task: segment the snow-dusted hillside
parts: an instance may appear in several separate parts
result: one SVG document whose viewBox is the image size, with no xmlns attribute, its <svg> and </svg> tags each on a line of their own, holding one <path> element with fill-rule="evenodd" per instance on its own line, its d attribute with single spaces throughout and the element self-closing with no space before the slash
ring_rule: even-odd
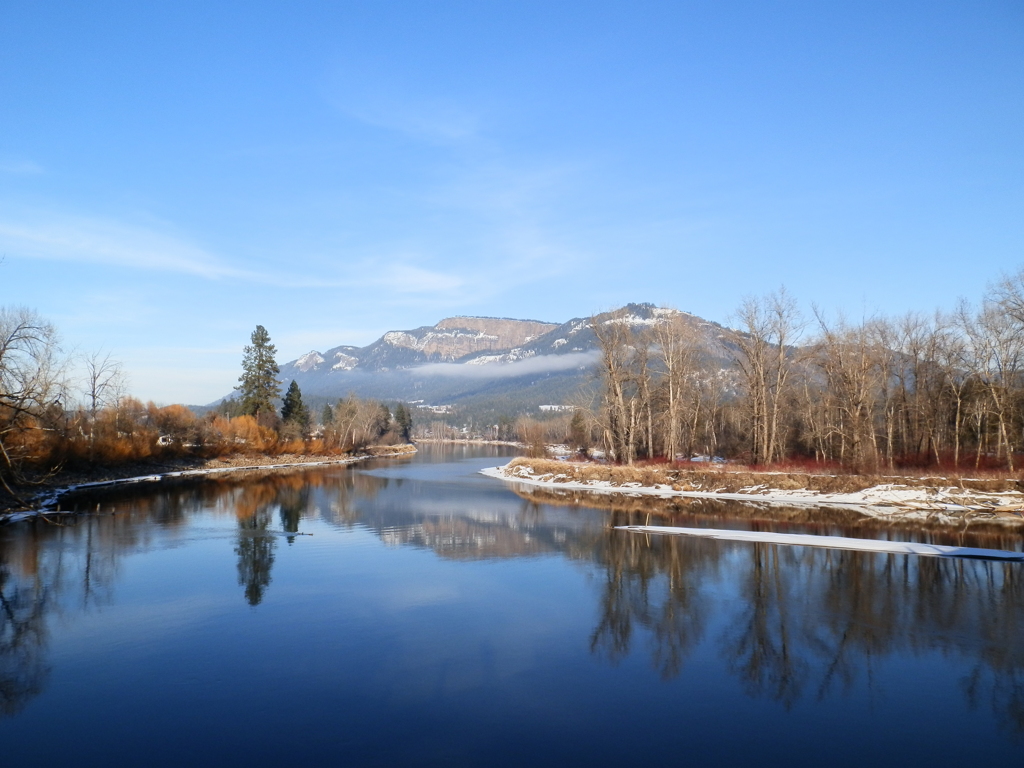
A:
<svg viewBox="0 0 1024 768">
<path fill-rule="evenodd" d="M 352 392 L 361 396 L 452 404 L 470 400 L 478 403 L 489 398 L 511 400 L 525 407 L 565 401 L 592 378 L 599 355 L 591 318 L 576 318 L 560 324 L 502 318 L 450 317 L 432 326 L 389 332 L 365 348 L 343 345 L 322 352 L 314 350 L 281 366 L 281 377 L 286 385 L 294 378 L 307 396 L 336 399 Z M 601 323 L 627 323 L 634 326 L 650 326 L 676 316 L 693 326 L 702 342 L 707 362 L 730 365 L 733 331 L 685 312 L 642 304 L 631 304 L 617 311 L 598 315 L 592 320 Z"/>
</svg>

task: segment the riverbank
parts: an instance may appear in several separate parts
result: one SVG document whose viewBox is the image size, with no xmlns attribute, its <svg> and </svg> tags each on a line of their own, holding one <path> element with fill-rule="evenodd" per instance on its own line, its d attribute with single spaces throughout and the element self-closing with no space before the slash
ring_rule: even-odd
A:
<svg viewBox="0 0 1024 768">
<path fill-rule="evenodd" d="M 874 518 L 956 524 L 975 520 L 1024 527 L 1024 483 L 1014 478 L 899 477 L 878 475 L 834 475 L 793 472 L 763 472 L 719 467 L 695 468 L 621 466 L 524 458 L 518 458 L 503 466 L 481 470 L 488 476 L 550 490 L 643 497 L 716 499 L 795 507 L 826 507 L 847 509 Z"/>
<path fill-rule="evenodd" d="M 523 443 L 515 441 L 493 440 L 472 438 L 460 439 L 436 438 L 416 438 L 416 443 L 447 444 L 470 445 L 489 445 L 522 448 L 527 446 Z"/>
<path fill-rule="evenodd" d="M 342 456 L 328 456 L 308 454 L 283 454 L 270 456 L 263 454 L 234 455 L 209 459 L 187 458 L 156 463 L 134 463 L 109 467 L 94 467 L 81 471 L 58 474 L 37 485 L 17 488 L 22 498 L 29 504 L 28 508 L 18 505 L 0 506 L 0 524 L 11 522 L 42 514 L 47 516 L 74 513 L 60 508 L 60 502 L 66 496 L 87 490 L 231 473 L 280 471 L 351 464 L 375 458 L 399 457 L 416 453 L 416 447 L 411 444 L 391 446 L 371 446 L 364 453 Z"/>
</svg>

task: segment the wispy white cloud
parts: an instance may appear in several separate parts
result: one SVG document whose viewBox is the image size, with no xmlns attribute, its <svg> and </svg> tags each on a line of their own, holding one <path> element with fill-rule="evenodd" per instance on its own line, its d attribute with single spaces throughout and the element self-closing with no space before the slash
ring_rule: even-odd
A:
<svg viewBox="0 0 1024 768">
<path fill-rule="evenodd" d="M 451 175 L 447 182 L 431 190 L 428 201 L 439 208 L 460 212 L 468 220 L 477 222 L 480 229 L 479 239 L 486 259 L 502 265 L 504 284 L 514 284 L 545 279 L 569 271 L 587 259 L 566 235 L 564 221 L 572 215 L 566 211 L 567 204 L 577 194 L 581 183 L 580 168 L 569 164 L 553 164 L 525 167 L 494 159 L 485 163 L 476 163 Z"/>
<path fill-rule="evenodd" d="M 462 142 L 474 139 L 480 134 L 481 120 L 479 115 L 453 104 L 437 100 L 420 100 L 404 102 L 388 102 L 381 99 L 373 99 L 360 104 L 340 105 L 341 110 L 362 122 L 381 128 L 398 132 L 419 140 L 448 143 Z"/>
<path fill-rule="evenodd" d="M 5 157 L 0 159 L 0 173 L 16 175 L 36 175 L 44 173 L 44 168 L 40 165 L 31 160 Z"/>
<path fill-rule="evenodd" d="M 380 91 L 366 91 L 358 92 L 352 89 L 340 88 L 327 98 L 336 109 L 354 119 L 372 126 L 399 133 L 411 138 L 430 143 L 450 144 L 470 141 L 480 137 L 483 121 L 480 113 L 448 99 L 419 96 L 398 97 L 392 92 Z"/>
<path fill-rule="evenodd" d="M 405 264 L 393 264 L 388 267 L 382 280 L 382 284 L 391 290 L 404 294 L 417 293 L 440 293 L 457 291 L 466 287 L 466 278 L 461 275 L 426 269 L 417 266 Z"/>
<path fill-rule="evenodd" d="M 588 256 L 571 243 L 550 220 L 559 200 L 569 193 L 571 168 L 517 169 L 495 161 L 484 166 L 450 167 L 448 180 L 421 192 L 418 200 L 430 214 L 429 224 L 420 232 L 411 232 L 401 243 L 358 248 L 359 252 L 348 254 L 345 273 L 330 277 L 332 257 L 323 257 L 324 266 L 313 281 L 303 276 L 288 278 L 310 287 L 366 288 L 380 291 L 375 300 L 388 305 L 432 307 L 477 305 L 532 284 L 552 280 L 580 268 Z"/>
<path fill-rule="evenodd" d="M 521 153 L 503 145 L 493 128 L 500 115 L 509 108 L 478 94 L 460 98 L 432 92 L 432 83 L 405 79 L 388 69 L 385 62 L 346 61 L 336 69 L 326 87 L 325 99 L 340 112 L 358 121 L 438 147 L 427 160 L 432 172 L 424 187 L 406 190 L 406 198 L 425 225 L 421 232 L 411 232 L 403 248 L 413 255 L 404 265 L 398 258 L 382 273 L 381 288 L 391 288 L 382 300 L 388 303 L 464 305 L 488 301 L 499 295 L 570 272 L 587 260 L 566 235 L 563 215 L 579 196 L 583 169 L 578 161 L 522 162 Z"/>
<path fill-rule="evenodd" d="M 341 64 L 328 76 L 323 93 L 325 100 L 340 112 L 362 123 L 398 133 L 417 140 L 438 144 L 460 144 L 478 139 L 483 129 L 483 111 L 449 95 L 439 95 L 431 83 L 417 82 L 370 63 L 345 62 Z"/>
<path fill-rule="evenodd" d="M 215 254 L 183 238 L 152 227 L 126 224 L 105 218 L 34 211 L 0 217 L 0 251 L 15 257 L 94 263 L 122 267 L 179 273 L 214 279 L 229 277 L 268 280 L 266 276 L 231 266 Z"/>
<path fill-rule="evenodd" d="M 128 224 L 108 218 L 43 211 L 22 211 L 0 215 L 0 253 L 19 258 L 87 263 L 120 268 L 174 273 L 212 280 L 231 279 L 272 286 L 284 290 L 306 289 L 360 291 L 378 295 L 387 302 L 442 304 L 461 301 L 468 296 L 480 297 L 493 276 L 484 263 L 470 270 L 433 268 L 428 264 L 436 259 L 414 253 L 392 251 L 375 255 L 341 255 L 342 268 L 325 264 L 319 269 L 296 269 L 294 264 L 286 271 L 242 268 L 159 222 L 152 225 Z"/>
<path fill-rule="evenodd" d="M 431 269 L 412 263 L 407 257 L 377 256 L 355 259 L 343 270 L 327 268 L 307 275 L 295 275 L 283 276 L 274 282 L 282 288 L 297 289 L 339 289 L 372 291 L 379 301 L 432 299 L 442 301 L 455 299 L 484 278 L 475 269 L 471 275 L 452 270 Z M 334 274 L 324 274 L 333 270 Z"/>
</svg>

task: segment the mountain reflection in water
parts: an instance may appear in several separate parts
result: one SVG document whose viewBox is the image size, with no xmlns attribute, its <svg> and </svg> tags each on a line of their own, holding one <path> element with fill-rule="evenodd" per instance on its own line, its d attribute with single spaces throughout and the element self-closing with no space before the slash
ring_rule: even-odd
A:
<svg viewBox="0 0 1024 768">
<path fill-rule="evenodd" d="M 1024 569 L 1020 564 L 905 556 L 632 534 L 611 529 L 611 525 L 636 521 L 645 508 L 629 501 L 606 503 L 607 509 L 511 492 L 495 481 L 472 474 L 488 451 L 456 451 L 433 448 L 408 461 L 263 476 L 231 476 L 146 490 L 113 491 L 78 502 L 94 512 L 54 524 L 39 519 L 0 528 L 0 718 L 15 718 L 46 689 L 51 673 L 48 646 L 61 629 L 118 604 L 126 557 L 183 550 L 197 543 L 231 537 L 238 585 L 237 599 L 258 611 L 274 592 L 275 573 L 284 550 L 335 533 L 364 531 L 388 547 L 421 549 L 453 562 L 558 558 L 590 580 L 592 631 L 578 640 L 601 665 L 618 665 L 638 652 L 644 655 L 666 685 L 678 679 L 706 646 L 747 697 L 791 710 L 801 701 L 826 701 L 862 688 L 875 697 L 886 661 L 941 656 L 955 668 L 962 703 L 995 722 L 1003 738 L 1019 741 L 1024 734 Z M 716 503 L 663 511 L 675 521 L 721 527 L 723 518 L 737 526 L 764 527 L 766 517 L 739 506 Z M 970 541 L 948 531 L 913 534 L 909 529 L 876 533 L 1020 550 L 1020 535 L 986 530 Z M 804 530 L 850 534 L 850 520 L 816 522 L 803 519 L 790 522 Z M 873 532 L 857 520 L 855 536 Z"/>
</svg>

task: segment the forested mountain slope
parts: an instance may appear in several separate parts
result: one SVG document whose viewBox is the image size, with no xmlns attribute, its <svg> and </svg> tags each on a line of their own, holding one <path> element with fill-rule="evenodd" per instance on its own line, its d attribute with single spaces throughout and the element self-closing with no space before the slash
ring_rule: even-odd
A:
<svg viewBox="0 0 1024 768">
<path fill-rule="evenodd" d="M 366 347 L 342 345 L 320 352 L 315 350 L 281 366 L 281 378 L 285 385 L 295 379 L 307 397 L 333 399 L 350 394 L 388 400 L 420 401 L 430 405 L 457 405 L 488 410 L 493 406 L 511 414 L 534 409 L 541 404 L 563 404 L 594 379 L 594 367 L 600 355 L 590 318 L 575 318 L 561 324 L 503 318 L 449 317 L 434 325 L 403 331 L 391 331 Z M 692 315 L 647 304 L 631 304 L 621 309 L 595 316 L 597 322 L 624 322 L 638 327 L 652 325 L 661 318 L 677 315 L 692 327 L 699 338 L 706 363 L 715 369 L 731 366 L 734 331 Z"/>
</svg>

